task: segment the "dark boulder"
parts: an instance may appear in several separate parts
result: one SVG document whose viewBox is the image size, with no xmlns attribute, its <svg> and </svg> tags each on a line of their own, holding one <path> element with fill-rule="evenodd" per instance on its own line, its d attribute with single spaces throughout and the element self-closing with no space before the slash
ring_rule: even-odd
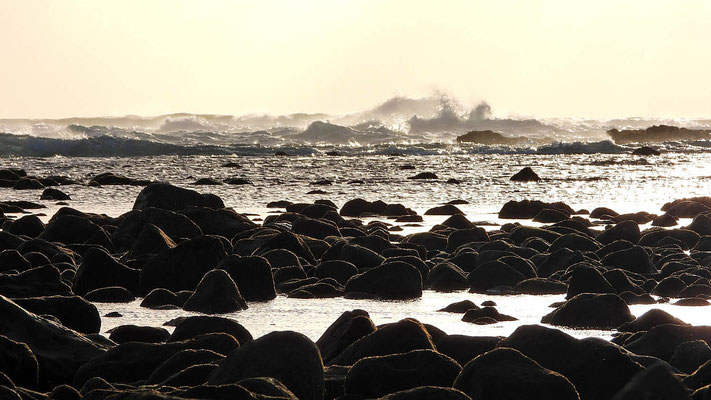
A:
<svg viewBox="0 0 711 400">
<path fill-rule="evenodd" d="M 428 209 L 423 215 L 443 215 L 447 216 L 458 215 L 462 215 L 465 213 L 457 207 L 453 205 L 443 205 Z"/>
<path fill-rule="evenodd" d="M 175 329 L 168 340 L 168 342 L 176 342 L 194 338 L 204 334 L 221 333 L 230 335 L 241 344 L 249 343 L 253 338 L 249 331 L 236 321 L 232 319 L 215 316 L 204 316 L 191 316 L 184 319 L 176 325 Z"/>
<path fill-rule="evenodd" d="M 289 331 L 270 333 L 244 345 L 232 352 L 222 361 L 210 377 L 208 383 L 214 385 L 236 383 L 245 378 L 258 377 L 271 377 L 280 381 L 301 400 L 324 400 L 324 374 L 323 365 L 319 351 L 315 344 L 301 334 Z"/>
<path fill-rule="evenodd" d="M 42 193 L 40 197 L 41 200 L 47 200 L 62 201 L 71 200 L 71 197 L 67 194 L 58 189 L 52 188 L 46 188 Z"/>
<path fill-rule="evenodd" d="M 45 225 L 36 215 L 25 215 L 11 222 L 7 230 L 10 233 L 16 235 L 22 235 L 34 238 L 39 237 L 45 229 Z"/>
<path fill-rule="evenodd" d="M 522 182 L 539 181 L 542 179 L 530 167 L 526 167 L 521 170 L 512 176 L 511 175 L 510 181 Z"/>
<path fill-rule="evenodd" d="M 617 268 L 636 273 L 644 274 L 648 274 L 656 272 L 648 254 L 641 246 L 635 246 L 630 248 L 619 250 L 611 253 L 603 257 L 601 261 L 602 265 L 611 268 Z"/>
<path fill-rule="evenodd" d="M 356 341 L 376 331 L 375 325 L 370 319 L 368 313 L 362 310 L 345 311 L 335 322 L 331 324 L 316 342 L 322 356 L 324 363 L 327 364 L 349 346 Z"/>
<path fill-rule="evenodd" d="M 566 283 L 554 280 L 543 278 L 530 278 L 520 282 L 514 286 L 514 292 L 522 294 L 538 295 L 553 294 L 563 294 L 567 292 L 568 285 Z"/>
<path fill-rule="evenodd" d="M 220 237 L 204 235 L 193 239 L 183 241 L 174 248 L 165 250 L 154 257 L 143 267 L 140 278 L 140 289 L 137 294 L 149 293 L 152 289 L 162 287 L 172 291 L 193 290 L 205 274 L 216 267 L 222 259 L 226 257 L 227 251 L 223 242 Z"/>
<path fill-rule="evenodd" d="M 314 271 L 314 276 L 321 279 L 326 278 L 331 278 L 336 280 L 339 284 L 344 285 L 350 278 L 358 273 L 358 269 L 356 266 L 349 262 L 341 260 L 328 260 L 317 265 Z"/>
<path fill-rule="evenodd" d="M 93 357 L 79 368 L 74 377 L 74 387 L 80 387 L 91 378 L 100 377 L 113 384 L 124 383 L 130 383 L 148 379 L 155 369 L 175 354 L 185 349 L 198 349 L 211 350 L 223 355 L 232 351 L 239 347 L 239 343 L 230 335 L 222 334 L 208 334 L 184 341 L 168 343 L 153 343 L 127 342 L 113 347 L 101 355 Z"/>
<path fill-rule="evenodd" d="M 465 300 L 453 303 L 452 303 L 441 309 L 436 311 L 442 312 L 457 313 L 462 314 L 472 309 L 477 309 L 479 308 L 475 303 L 470 300 Z"/>
<path fill-rule="evenodd" d="M 604 231 L 598 234 L 596 238 L 597 241 L 604 245 L 611 243 L 618 240 L 625 240 L 635 244 L 640 240 L 640 233 L 639 226 L 636 222 L 627 220 L 629 221 L 623 221 Z"/>
<path fill-rule="evenodd" d="M 518 328 L 508 337 L 499 342 L 498 346 L 514 348 L 537 362 L 544 367 L 562 374 L 568 378 L 575 386 L 581 398 L 585 400 L 602 399 L 608 399 L 624 386 L 635 374 L 642 370 L 642 366 L 635 362 L 632 355 L 618 346 L 607 341 L 595 338 L 577 339 L 559 330 L 538 325 L 525 325 Z"/>
<path fill-rule="evenodd" d="M 151 309 L 180 308 L 185 304 L 180 302 L 176 294 L 169 290 L 161 288 L 156 288 L 146 295 L 139 306 Z"/>
<path fill-rule="evenodd" d="M 405 353 L 362 358 L 350 368 L 345 381 L 345 393 L 361 395 L 370 398 L 374 398 L 399 391 L 422 386 L 428 386 L 451 387 L 455 379 L 462 369 L 459 363 L 447 356 L 432 350 L 415 350 Z"/>
<path fill-rule="evenodd" d="M 118 286 L 114 286 L 112 287 L 107 287 L 95 289 L 84 295 L 84 298 L 88 301 L 98 303 L 129 303 L 135 301 L 136 297 L 129 291 L 125 288 Z"/>
<path fill-rule="evenodd" d="M 276 291 L 271 266 L 265 258 L 257 256 L 240 257 L 235 255 L 230 255 L 223 259 L 220 263 L 217 268 L 225 269 L 238 287 L 240 293 L 246 301 L 268 301 L 276 298 Z"/>
<path fill-rule="evenodd" d="M 625 302 L 618 296 L 614 294 L 602 294 L 582 293 L 566 301 L 565 303 L 549 314 L 543 317 L 542 322 L 554 325 L 576 328 L 611 329 L 616 328 L 624 323 L 632 321 L 634 318 Z"/>
<path fill-rule="evenodd" d="M 0 272 L 4 273 L 4 272 L 8 271 L 13 270 L 20 272 L 25 271 L 31 268 L 30 262 L 21 254 L 17 250 L 13 249 L 9 249 L 0 251 Z"/>
<path fill-rule="evenodd" d="M 562 211 L 554 209 L 545 208 L 542 210 L 533 217 L 533 222 L 550 223 L 555 223 L 567 220 L 570 216 L 570 215 Z"/>
<path fill-rule="evenodd" d="M 490 239 L 488 233 L 483 228 L 477 227 L 472 227 L 474 228 L 457 230 L 450 233 L 447 238 L 447 242 L 446 251 L 451 252 L 463 245 L 468 243 L 479 242 L 488 242 Z"/>
<path fill-rule="evenodd" d="M 130 268 L 125 265 L 120 263 L 104 250 L 93 247 L 87 250 L 77 271 L 73 284 L 73 292 L 79 295 L 84 295 L 93 290 L 106 287 L 118 286 L 123 287 L 133 293 L 137 292 L 141 271 Z"/>
<path fill-rule="evenodd" d="M 466 278 L 466 273 L 454 264 L 446 262 L 437 264 L 427 275 L 424 284 L 425 287 L 442 292 L 447 292 L 468 289 L 470 286 Z"/>
<path fill-rule="evenodd" d="M 32 268 L 15 275 L 7 274 L 0 274 L 0 294 L 12 298 L 18 298 L 30 295 L 38 297 L 44 296 L 65 295 L 71 295 L 71 289 L 66 283 L 62 281 L 59 270 L 54 266 L 49 264 L 40 267 Z"/>
<path fill-rule="evenodd" d="M 498 261 L 490 261 L 480 265 L 469 274 L 467 278 L 472 292 L 485 292 L 490 289 L 497 287 L 504 286 L 512 287 L 527 278 L 517 270 L 502 262 Z"/>
<path fill-rule="evenodd" d="M 691 374 L 692 373 L 703 364 L 711 359 L 711 347 L 703 340 L 698 339 L 679 344 L 676 347 L 669 362 L 674 367 L 687 374 Z"/>
<path fill-rule="evenodd" d="M 560 374 L 545 368 L 516 350 L 508 348 L 498 348 L 479 356 L 466 364 L 454 383 L 453 387 L 462 391 L 474 399 L 521 399 L 525 398 L 556 399 L 567 399 L 574 400 L 579 399 L 576 389 L 568 379 Z"/>
<path fill-rule="evenodd" d="M 669 227 L 678 225 L 678 219 L 675 217 L 669 214 L 663 214 L 659 216 L 658 216 L 653 220 L 651 224 L 652 226 L 665 227 Z"/>
<path fill-rule="evenodd" d="M 688 399 L 690 393 L 678 377 L 673 374 L 668 368 L 660 363 L 658 363 L 640 372 L 631 379 L 611 400 L 619 400 L 648 399 L 656 398 L 659 399 L 673 399 L 677 400 Z"/>
<path fill-rule="evenodd" d="M 242 297 L 238 288 L 228 273 L 221 269 L 215 269 L 206 273 L 193 293 L 182 308 L 187 311 L 194 311 L 209 314 L 221 314 L 234 312 L 240 310 L 247 309 L 247 305 Z"/>
<path fill-rule="evenodd" d="M 165 183 L 152 183 L 143 188 L 136 198 L 133 207 L 134 210 L 141 210 L 152 207 L 175 211 L 181 210 L 190 206 L 205 207 L 216 209 L 220 209 L 224 208 L 224 204 L 220 198 L 214 195 L 208 194 L 201 194 L 195 191 L 178 187 Z"/>
<path fill-rule="evenodd" d="M 632 151 L 633 156 L 634 155 L 647 156 L 657 156 L 661 154 L 659 151 L 647 146 L 643 146 L 641 147 L 636 149 Z"/>
<path fill-rule="evenodd" d="M 44 230 L 38 237 L 51 242 L 56 242 L 66 244 L 78 244 L 85 243 L 90 240 L 93 236 L 100 232 L 106 233 L 101 227 L 90 220 L 90 219 L 74 215 L 67 214 L 51 220 Z"/>
<path fill-rule="evenodd" d="M 668 313 L 659 309 L 651 309 L 635 319 L 618 327 L 618 331 L 623 332 L 634 332 L 647 331 L 656 326 L 667 324 L 671 324 L 684 326 L 688 326 L 690 325 Z"/>
<path fill-rule="evenodd" d="M 97 308 L 86 300 L 78 296 L 45 296 L 43 297 L 19 298 L 12 300 L 18 305 L 28 311 L 37 315 L 51 316 L 57 319 L 60 323 L 66 327 L 85 334 L 91 334 L 100 332 L 101 320 Z"/>
<path fill-rule="evenodd" d="M 664 324 L 655 326 L 625 342 L 624 347 L 628 350 L 636 354 L 656 357 L 666 361 L 670 360 L 676 347 L 681 343 L 700 339 L 706 341 L 706 343 L 711 343 L 711 328 L 707 326 L 686 326 L 671 324 Z"/>
<path fill-rule="evenodd" d="M 399 299 L 416 298 L 421 297 L 423 284 L 421 274 L 416 268 L 409 264 L 400 261 L 386 263 L 362 273 L 354 276 L 347 281 L 345 288 L 345 292 L 350 293 L 365 293 L 377 296 L 383 299 Z"/>
<path fill-rule="evenodd" d="M 104 349 L 81 334 L 75 331 L 28 312 L 7 298 L 0 296 L 0 334 L 12 340 L 25 343 L 36 357 L 39 365 L 39 389 L 48 389 L 64 383 L 70 383 L 76 371 L 89 360 L 102 353 Z"/>
<path fill-rule="evenodd" d="M 170 334 L 166 329 L 162 328 L 146 326 L 126 325 L 122 325 L 110 330 L 109 340 L 110 339 L 118 344 L 129 342 L 156 343 L 166 342 Z"/>
<path fill-rule="evenodd" d="M 124 215 L 112 236 L 112 240 L 118 247 L 126 250 L 131 249 L 138 255 L 143 254 L 156 254 L 168 247 L 175 246 L 163 236 L 170 238 L 174 243 L 186 238 L 195 238 L 202 235 L 202 231 L 197 224 L 184 215 L 172 211 L 155 208 L 149 208 L 144 210 L 133 210 Z M 151 224 L 159 228 L 160 232 L 153 229 L 146 230 Z M 132 247 L 138 247 L 134 251 Z"/>
<path fill-rule="evenodd" d="M 577 268 L 571 273 L 567 292 L 566 299 L 570 299 L 579 294 L 584 293 L 617 293 L 616 289 L 611 285 L 608 281 L 597 269 L 589 267 L 583 267 L 581 268 Z"/>
<path fill-rule="evenodd" d="M 412 350 L 423 349 L 436 350 L 431 337 L 426 328 L 419 321 L 412 319 L 405 319 L 395 323 L 386 325 L 352 343 L 336 357 L 330 361 L 330 365 L 353 365 L 359 360 L 366 357 L 387 355 L 408 352 Z"/>
<path fill-rule="evenodd" d="M 158 366 L 153 372 L 145 383 L 152 384 L 158 384 L 164 381 L 170 377 L 192 366 L 218 362 L 224 359 L 224 356 L 213 351 L 197 349 L 180 350 Z"/>
<path fill-rule="evenodd" d="M 396 392 L 379 398 L 378 400 L 471 400 L 471 398 L 462 392 L 458 390 L 446 387 L 425 386 L 421 386 L 412 389 Z"/>
<path fill-rule="evenodd" d="M 216 235 L 231 238 L 239 233 L 255 227 L 256 226 L 249 218 L 230 209 L 213 209 L 206 207 L 195 207 L 191 206 L 184 209 L 178 213 L 184 215 L 197 224 L 201 230 L 205 235 Z"/>
<path fill-rule="evenodd" d="M 419 180 L 423 180 L 438 179 L 437 175 L 431 172 L 422 172 L 410 177 L 408 177 L 408 179 Z"/>
<path fill-rule="evenodd" d="M 500 337 L 484 336 L 447 335 L 439 339 L 436 344 L 437 350 L 442 353 L 452 358 L 461 365 L 464 365 L 476 357 L 494 349 L 501 339 Z"/>
<path fill-rule="evenodd" d="M 0 372 L 4 373 L 14 384 L 30 389 L 36 389 L 38 384 L 38 363 L 37 359 L 30 349 L 24 342 L 13 340 L 4 336 L 0 336 Z"/>
</svg>

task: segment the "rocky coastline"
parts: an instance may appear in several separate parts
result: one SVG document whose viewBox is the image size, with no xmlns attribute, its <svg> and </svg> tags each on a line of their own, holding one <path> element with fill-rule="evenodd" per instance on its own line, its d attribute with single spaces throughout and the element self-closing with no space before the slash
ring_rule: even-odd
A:
<svg viewBox="0 0 711 400">
<path fill-rule="evenodd" d="M 131 211 L 116 218 L 62 207 L 45 223 L 32 213 L 15 218 L 14 214 L 32 207 L 32 202 L 0 202 L 0 220 L 0 393 L 2 399 L 384 399 L 499 399 L 522 398 L 571 399 L 704 399 L 711 394 L 711 327 L 693 326 L 657 308 L 635 318 L 629 305 L 671 302 L 683 307 L 707 306 L 711 297 L 711 197 L 680 199 L 664 205 L 660 216 L 642 212 L 619 214 L 612 209 L 575 210 L 564 203 L 533 200 L 511 201 L 501 207 L 499 218 L 517 220 L 490 231 L 474 224 L 452 203 L 433 208 L 426 215 L 444 215 L 448 218 L 428 231 L 401 236 L 387 220 L 422 218 L 405 205 L 354 199 L 339 207 L 328 199 L 305 203 L 279 202 L 285 211 L 272 214 L 258 223 L 232 209 L 217 196 L 162 183 L 151 183 L 103 174 L 94 179 L 95 185 L 118 184 L 144 185 Z M 464 291 L 492 294 L 565 294 L 565 300 L 552 306 L 539 325 L 522 325 L 507 337 L 451 335 L 414 317 L 376 326 L 365 309 L 346 310 L 315 342 L 294 331 L 276 331 L 257 338 L 239 323 L 239 311 L 282 295 L 294 298 L 408 299 L 421 297 L 423 290 Z M 200 314 L 171 322 L 175 331 L 145 326 L 123 325 L 102 336 L 101 316 L 93 303 L 130 302 L 138 298 L 145 309 L 184 309 Z M 494 302 L 479 305 L 465 299 L 441 310 L 476 326 L 517 319 L 498 311 Z M 616 332 L 613 341 L 574 338 L 555 327 L 608 329 Z M 47 178 L 24 177 L 24 171 L 2 170 L 0 180 L 48 184 Z M 59 190 L 42 194 L 58 201 L 67 200 Z M 680 219 L 692 219 L 686 227 L 674 228 Z M 520 220 L 533 220 L 541 226 L 528 226 Z M 379 221 L 363 222 L 364 217 L 377 217 Z"/>
</svg>

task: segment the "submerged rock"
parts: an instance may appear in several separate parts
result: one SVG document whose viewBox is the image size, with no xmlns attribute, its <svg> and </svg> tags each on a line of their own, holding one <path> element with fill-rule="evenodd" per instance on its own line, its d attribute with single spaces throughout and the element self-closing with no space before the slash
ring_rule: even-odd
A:
<svg viewBox="0 0 711 400">
<path fill-rule="evenodd" d="M 511 175 L 510 181 L 521 182 L 539 181 L 542 179 L 530 167 L 526 167 L 521 170 L 512 176 Z"/>
</svg>

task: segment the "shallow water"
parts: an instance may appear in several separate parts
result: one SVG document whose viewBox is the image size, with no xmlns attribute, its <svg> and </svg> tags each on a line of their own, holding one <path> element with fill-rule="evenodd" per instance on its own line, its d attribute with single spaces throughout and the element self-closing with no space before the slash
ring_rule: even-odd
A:
<svg viewBox="0 0 711 400">
<path fill-rule="evenodd" d="M 255 338 L 273 331 L 292 330 L 299 332 L 316 341 L 323 333 L 343 312 L 358 309 L 367 310 L 376 325 L 396 322 L 404 318 L 414 318 L 423 323 L 431 324 L 449 334 L 459 334 L 473 336 L 509 336 L 519 325 L 540 324 L 541 318 L 553 310 L 549 305 L 565 299 L 565 295 L 551 295 L 533 296 L 529 295 L 495 296 L 465 292 L 441 293 L 425 289 L 422 298 L 404 301 L 357 300 L 341 298 L 327 299 L 294 299 L 280 295 L 273 301 L 261 303 L 249 303 L 249 309 L 223 315 L 236 320 L 248 329 Z M 163 327 L 171 331 L 175 328 L 162 325 L 174 318 L 198 314 L 181 310 L 152 310 L 140 307 L 140 299 L 131 303 L 121 304 L 95 303 L 102 316 L 115 311 L 121 314 L 120 318 L 102 318 L 102 333 L 108 336 L 107 331 L 118 326 L 128 324 Z M 492 325 L 477 325 L 460 320 L 463 315 L 436 311 L 452 303 L 468 299 L 479 305 L 486 300 L 495 301 L 498 312 L 518 318 L 517 321 L 500 322 Z M 693 325 L 711 325 L 711 307 L 685 307 L 668 304 L 634 305 L 629 308 L 636 317 L 654 308 L 662 309 Z M 573 329 L 556 327 L 575 337 L 597 337 L 610 340 L 615 332 L 606 330 Z"/>
<path fill-rule="evenodd" d="M 565 155 L 501 154 L 438 155 L 393 157 L 381 155 L 350 157 L 309 156 L 303 157 L 245 156 L 186 156 L 83 158 L 54 157 L 48 158 L 0 158 L 0 168 L 17 167 L 37 176 L 66 175 L 85 183 L 96 174 L 109 171 L 134 178 L 167 181 L 177 185 L 219 195 L 227 205 L 242 213 L 250 213 L 258 221 L 276 210 L 265 208 L 268 201 L 285 199 L 295 202 L 311 202 L 317 199 L 329 198 L 341 207 L 345 201 L 356 197 L 402 203 L 422 214 L 429 208 L 454 199 L 466 199 L 469 204 L 459 206 L 471 221 L 490 221 L 496 226 L 508 221 L 498 219 L 497 212 L 506 201 L 524 198 L 566 202 L 575 209 L 608 206 L 620 212 L 646 211 L 658 213 L 663 203 L 679 198 L 711 194 L 711 153 L 666 153 L 661 156 L 648 158 L 649 164 L 639 163 L 639 157 L 622 154 L 569 154 Z M 520 324 L 539 323 L 542 316 L 550 312 L 549 303 L 561 300 L 562 296 L 487 296 L 463 292 L 445 294 L 426 291 L 422 299 L 403 302 L 338 299 L 291 299 L 281 296 L 271 302 L 250 304 L 250 309 L 231 315 L 257 336 L 275 330 L 292 329 L 303 333 L 315 340 L 344 311 L 360 308 L 369 312 L 375 323 L 382 324 L 409 317 L 434 325 L 450 334 L 485 335 L 508 335 Z M 82 185 L 59 187 L 72 196 L 70 206 L 85 212 L 94 212 L 117 216 L 130 210 L 141 186 L 90 187 Z M 492 298 L 502 313 L 517 317 L 520 321 L 481 326 L 460 322 L 461 315 L 435 312 L 447 304 L 469 298 L 478 304 Z M 102 332 L 121 324 L 133 324 L 158 326 L 175 317 L 190 314 L 180 310 L 158 311 L 139 308 L 137 302 L 125 305 L 97 304 L 102 314 L 112 311 L 120 311 L 124 318 L 104 318 Z M 53 202 L 39 201 L 41 190 L 14 190 L 0 187 L 0 199 L 37 201 L 48 206 L 41 211 L 45 222 L 60 207 Z M 664 304 L 654 306 L 665 310 L 690 323 L 711 325 L 709 307 L 689 308 Z M 223 179 L 229 177 L 244 177 L 252 180 L 253 185 L 194 186 L 190 183 L 204 177 Z M 530 166 L 544 179 L 540 182 L 512 183 L 507 178 L 525 166 Z M 404 233 L 425 230 L 447 218 L 440 216 L 426 216 L 423 224 L 405 227 Z M 565 330 L 577 337 L 594 336 L 608 338 L 613 334 L 607 331 Z M 440 178 L 435 181 L 415 181 L 407 178 L 423 171 L 433 172 Z M 243 169 L 220 168 L 227 161 L 239 162 Z M 333 185 L 317 186 L 310 183 L 323 178 L 333 180 Z M 639 315 L 653 306 L 632 306 L 632 313 Z M 448 178 L 460 179 L 462 184 L 444 184 Z M 313 189 L 325 190 L 327 194 L 306 194 Z M 413 165 L 416 170 L 400 170 L 401 165 Z M 365 184 L 348 184 L 353 179 L 363 180 Z"/>
</svg>

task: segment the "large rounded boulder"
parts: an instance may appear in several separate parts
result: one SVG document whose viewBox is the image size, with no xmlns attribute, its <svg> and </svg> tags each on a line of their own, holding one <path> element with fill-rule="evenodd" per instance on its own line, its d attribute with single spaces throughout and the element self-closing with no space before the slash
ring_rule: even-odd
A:
<svg viewBox="0 0 711 400">
<path fill-rule="evenodd" d="M 347 281 L 345 288 L 346 293 L 363 293 L 377 296 L 383 299 L 404 299 L 421 297 L 423 284 L 421 274 L 417 268 L 407 263 L 399 261 L 385 263 L 375 268 L 354 276 Z"/>
<path fill-rule="evenodd" d="M 324 400 L 324 372 L 323 365 L 319 351 L 316 345 L 304 335 L 290 331 L 276 331 L 268 334 L 244 345 L 233 351 L 222 361 L 209 378 L 208 383 L 212 385 L 219 385 L 236 383 L 245 378 L 262 377 L 272 377 L 281 382 L 301 400 Z"/>
<path fill-rule="evenodd" d="M 183 306 L 183 310 L 200 312 L 208 314 L 220 314 L 233 312 L 247 308 L 247 304 L 242 297 L 239 290 L 227 272 L 218 268 L 207 273 L 200 282 L 192 295 Z"/>
<path fill-rule="evenodd" d="M 178 187 L 165 183 L 152 183 L 143 188 L 136 198 L 133 208 L 135 210 L 140 210 L 152 207 L 175 211 L 179 211 L 191 206 L 204 207 L 216 209 L 224 208 L 224 204 L 220 198 L 214 195 L 206 194 L 201 194 L 195 191 Z"/>
<path fill-rule="evenodd" d="M 575 328 L 608 329 L 613 329 L 623 324 L 631 321 L 635 318 L 631 313 L 625 301 L 616 294 L 602 294 L 584 293 L 575 296 L 549 314 L 542 318 L 542 322 L 554 325 Z"/>
<path fill-rule="evenodd" d="M 453 387 L 462 391 L 474 399 L 523 399 L 578 400 L 579 396 L 573 384 L 563 375 L 545 368 L 516 350 L 509 348 L 498 348 L 479 356 L 466 364 L 454 383 Z"/>
</svg>

